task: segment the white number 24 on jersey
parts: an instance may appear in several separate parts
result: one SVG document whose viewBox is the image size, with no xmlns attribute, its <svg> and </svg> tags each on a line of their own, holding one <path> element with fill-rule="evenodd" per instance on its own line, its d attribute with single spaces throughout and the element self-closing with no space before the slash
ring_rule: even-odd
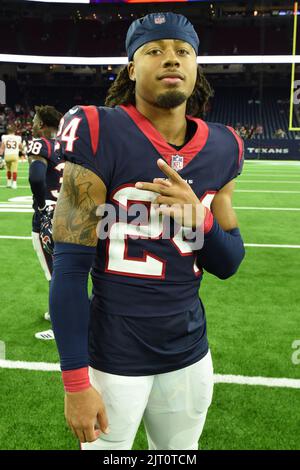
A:
<svg viewBox="0 0 300 470">
<path fill-rule="evenodd" d="M 157 213 L 152 205 L 150 205 L 150 213 L 148 225 L 140 225 L 128 224 L 124 222 L 116 222 L 112 225 L 108 242 L 107 261 L 106 272 L 125 275 L 133 277 L 139 277 L 163 279 L 165 274 L 165 261 L 150 252 L 144 252 L 143 258 L 131 258 L 127 255 L 128 241 L 128 237 L 134 237 L 138 238 L 144 236 L 149 239 L 157 240 L 163 235 L 163 220 Z M 149 202 L 153 202 L 158 195 L 155 193 L 136 189 L 134 186 L 128 186 L 120 189 L 114 194 L 113 199 L 116 203 L 127 210 L 128 208 L 128 201 L 136 201 L 136 203 Z M 172 242 L 177 250 L 184 256 L 193 254 L 188 243 L 184 241 L 180 230 L 172 240 Z M 208 194 L 202 199 L 202 203 L 209 208 L 214 195 Z M 195 262 L 194 267 L 194 271 L 196 275 L 200 272 Z"/>
</svg>

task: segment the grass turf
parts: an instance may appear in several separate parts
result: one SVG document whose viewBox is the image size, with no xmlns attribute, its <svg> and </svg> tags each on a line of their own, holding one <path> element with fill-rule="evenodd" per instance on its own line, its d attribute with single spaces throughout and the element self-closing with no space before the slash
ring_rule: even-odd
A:
<svg viewBox="0 0 300 470">
<path fill-rule="evenodd" d="M 204 450 L 273 449 L 299 450 L 299 429 L 293 405 L 299 407 L 299 391 L 295 390 L 244 386 L 228 384 L 215 384 L 213 403 L 209 411 L 205 428 L 201 439 L 200 448 Z M 11 370 L 0 370 L 2 395 L 6 398 L 0 402 L 1 425 L 0 430 L 1 449 L 24 450 L 36 450 L 40 449 L 49 450 L 78 450 L 79 446 L 64 422 L 63 413 L 63 393 L 61 383 L 60 374 L 56 372 L 46 372 Z M 143 425 L 141 424 L 134 443 L 133 450 L 147 449 L 147 441 Z"/>
<path fill-rule="evenodd" d="M 200 293 L 206 308 L 209 340 L 212 351 L 215 373 L 273 377 L 300 378 L 300 367 L 291 362 L 293 340 L 300 339 L 299 317 L 300 309 L 299 274 L 300 250 L 294 249 L 250 248 L 246 248 L 246 257 L 237 275 L 225 282 L 205 273 Z M 295 412 L 299 406 L 299 390 L 225 384 L 216 384 L 213 402 L 201 440 L 201 449 L 300 449 L 300 431 Z M 16 240 L 0 239 L 1 294 L 0 339 L 6 343 L 7 360 L 58 362 L 58 356 L 54 343 L 38 341 L 34 337 L 34 332 L 49 328 L 49 323 L 43 320 L 43 314 L 47 309 L 48 286 L 35 255 L 30 240 Z M 63 415 L 63 394 L 59 372 L 40 372 L 0 369 L 0 449 L 78 449 L 78 445 L 65 425 Z M 244 210 L 236 209 L 245 243 L 300 244 L 300 212 Z M 246 164 L 237 189 L 299 190 L 298 184 L 275 184 L 274 180 L 300 180 L 300 167 L 253 164 Z M 286 207 L 300 207 L 300 194 L 260 193 L 235 192 L 233 206 Z M 31 213 L 0 212 L 0 235 L 29 236 L 31 231 Z M 0 204 L 16 197 L 31 195 L 28 187 L 12 190 L 0 187 Z M 135 440 L 134 449 L 144 449 L 148 446 L 142 424 Z M 20 175 L 26 179 L 27 165 L 20 165 Z M 270 180 L 270 183 L 248 183 L 249 179 Z M 25 179 L 19 179 L 19 185 L 28 186 Z M 1 173 L 0 186 L 5 184 Z"/>
</svg>

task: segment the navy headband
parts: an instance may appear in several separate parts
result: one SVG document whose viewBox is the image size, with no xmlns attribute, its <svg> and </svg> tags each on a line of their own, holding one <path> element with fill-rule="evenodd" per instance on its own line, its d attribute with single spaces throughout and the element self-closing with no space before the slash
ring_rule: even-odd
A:
<svg viewBox="0 0 300 470">
<path fill-rule="evenodd" d="M 126 49 L 129 61 L 131 61 L 136 50 L 146 43 L 153 41 L 164 39 L 176 39 L 184 41 L 190 44 L 198 55 L 199 40 L 198 36 L 193 26 L 186 17 L 180 14 L 177 14 L 170 12 L 165 13 L 152 13 L 136 20 L 131 24 L 128 30 L 126 38 Z"/>
</svg>

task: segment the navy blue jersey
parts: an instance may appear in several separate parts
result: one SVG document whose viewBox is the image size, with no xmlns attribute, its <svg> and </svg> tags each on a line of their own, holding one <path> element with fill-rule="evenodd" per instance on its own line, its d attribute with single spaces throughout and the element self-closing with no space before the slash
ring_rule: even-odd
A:
<svg viewBox="0 0 300 470">
<path fill-rule="evenodd" d="M 133 105 L 111 108 L 87 106 L 75 107 L 64 116 L 58 138 L 63 158 L 87 168 L 100 177 L 107 187 L 107 200 L 114 208 L 117 214 L 116 222 L 111 226 L 109 239 L 99 240 L 92 272 L 94 297 L 92 302 L 90 344 L 91 365 L 104 371 L 132 375 L 143 375 L 170 371 L 193 363 L 208 351 L 204 309 L 198 297 L 198 292 L 203 273 L 201 267 L 196 265 L 195 254 L 177 231 L 171 229 L 171 238 L 164 239 L 164 220 L 157 216 L 151 204 L 157 195 L 151 192 L 135 189 L 136 181 L 151 181 L 156 177 L 165 177 L 157 165 L 158 158 L 163 158 L 188 182 L 199 199 L 208 207 L 217 191 L 238 175 L 241 171 L 243 162 L 243 143 L 232 129 L 220 124 L 206 123 L 200 119 L 187 116 L 188 121 L 195 129 L 193 137 L 179 150 L 167 143 L 150 122 Z M 147 207 L 147 216 L 143 223 L 142 231 L 130 223 L 129 210 L 135 202 Z M 119 345 L 131 337 L 134 344 L 132 354 L 137 359 L 129 365 Z M 109 351 L 102 345 L 110 342 L 114 345 Z"/>
<path fill-rule="evenodd" d="M 55 204 L 57 200 L 63 177 L 64 161 L 55 149 L 55 139 L 47 139 L 41 136 L 41 138 L 30 140 L 27 145 L 27 152 L 29 156 L 35 157 L 39 156 L 47 160 L 46 185 L 46 191 L 45 198 L 50 204 Z M 40 226 L 39 215 L 36 202 L 33 199 L 33 207 L 35 211 L 33 218 L 33 231 L 39 232 Z"/>
</svg>

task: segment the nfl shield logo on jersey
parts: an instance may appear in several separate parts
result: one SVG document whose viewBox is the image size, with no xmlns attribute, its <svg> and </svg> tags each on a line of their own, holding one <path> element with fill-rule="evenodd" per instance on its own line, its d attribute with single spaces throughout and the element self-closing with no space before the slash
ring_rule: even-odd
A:
<svg viewBox="0 0 300 470">
<path fill-rule="evenodd" d="M 179 171 L 183 168 L 184 158 L 182 156 L 178 155 L 172 155 L 171 164 L 171 166 L 174 170 Z"/>
<path fill-rule="evenodd" d="M 159 14 L 155 16 L 154 19 L 154 23 L 157 24 L 162 24 L 166 22 L 166 19 L 164 15 L 163 14 Z"/>
</svg>

